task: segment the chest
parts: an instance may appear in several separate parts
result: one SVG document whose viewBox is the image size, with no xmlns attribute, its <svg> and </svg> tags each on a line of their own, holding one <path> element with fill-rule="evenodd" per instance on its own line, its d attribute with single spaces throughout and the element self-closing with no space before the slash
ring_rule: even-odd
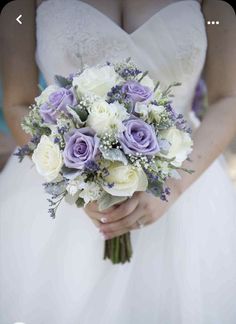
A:
<svg viewBox="0 0 236 324">
<path fill-rule="evenodd" d="M 206 44 L 204 21 L 198 2 L 191 0 L 173 2 L 159 10 L 152 12 L 151 16 L 129 33 L 125 30 L 112 18 L 88 2 L 75 0 L 47 0 L 37 9 L 37 56 L 44 66 L 45 61 L 56 73 L 60 69 L 62 75 L 77 69 L 85 64 L 92 65 L 108 61 L 120 60 L 124 58 L 131 57 L 145 69 L 157 74 L 157 78 L 161 77 L 163 81 L 169 82 L 170 78 L 177 80 L 187 78 L 198 72 L 205 54 Z"/>
<path fill-rule="evenodd" d="M 133 0 L 127 0 L 129 1 L 121 0 L 83 0 L 81 1 L 96 9 L 110 19 L 121 28 L 125 31 L 130 34 L 136 30 L 140 26 L 150 19 L 151 16 L 165 7 L 170 5 L 176 2 L 183 1 L 181 0 Z M 39 6 L 44 0 L 37 0 L 37 6 Z"/>
</svg>

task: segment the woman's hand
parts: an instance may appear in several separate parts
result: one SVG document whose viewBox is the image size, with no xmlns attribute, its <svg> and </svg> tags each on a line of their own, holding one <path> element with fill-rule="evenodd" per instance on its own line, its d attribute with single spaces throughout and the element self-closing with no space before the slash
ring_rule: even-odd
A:
<svg viewBox="0 0 236 324">
<path fill-rule="evenodd" d="M 97 227 L 99 227 L 100 231 L 104 236 L 105 239 L 110 239 L 114 237 L 119 236 L 131 230 L 140 228 L 140 224 L 145 226 L 153 223 L 159 219 L 162 216 L 178 197 L 176 190 L 169 195 L 169 201 L 167 202 L 155 197 L 151 194 L 144 192 L 137 192 L 129 199 L 121 204 L 117 206 L 112 207 L 102 212 L 98 212 L 98 205 L 95 203 L 91 203 L 86 206 L 85 210 L 88 215 L 92 220 Z"/>
</svg>

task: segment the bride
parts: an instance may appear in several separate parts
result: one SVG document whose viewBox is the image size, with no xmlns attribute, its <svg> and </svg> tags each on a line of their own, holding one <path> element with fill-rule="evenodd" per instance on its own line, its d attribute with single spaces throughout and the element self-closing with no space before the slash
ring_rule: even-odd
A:
<svg viewBox="0 0 236 324">
<path fill-rule="evenodd" d="M 36 172 L 30 159 L 26 159 L 19 165 L 16 156 L 11 157 L 0 178 L 0 323 L 51 324 L 144 324 L 236 324 L 236 195 L 222 163 L 221 154 L 236 134 L 236 67 L 235 63 L 236 49 L 235 39 L 236 23 L 234 11 L 226 2 L 211 0 L 156 1 L 148 0 L 111 1 L 49 0 L 35 4 L 30 0 L 19 2 L 12 2 L 3 9 L 2 17 L 4 70 L 4 106 L 6 119 L 19 145 L 29 140 L 20 128 L 20 121 L 27 112 L 27 108 L 38 94 L 37 81 L 37 65 L 48 83 L 53 82 L 54 74 L 66 75 L 80 69 L 83 64 L 93 65 L 110 60 L 114 61 L 130 57 L 164 86 L 178 80 L 183 84 L 174 91 L 173 105 L 191 122 L 190 109 L 199 77 L 203 73 L 208 89 L 209 107 L 201 124 L 193 127 L 194 150 L 191 155 L 192 162 L 186 162 L 186 167 L 196 170 L 192 176 L 182 174 L 182 179 L 169 181 L 172 193 L 168 202 L 164 202 L 146 193 L 137 193 L 127 202 L 100 213 L 96 204 L 89 204 L 85 210 L 65 204 L 61 205 L 55 221 L 48 216 L 46 196 L 41 185 L 42 179 Z M 120 235 L 132 229 L 133 258 L 129 264 L 115 265 L 102 259 L 104 239 Z M 22 13 L 22 25 L 17 24 L 14 19 Z M 207 20 L 220 20 L 218 25 L 207 24 Z"/>
</svg>

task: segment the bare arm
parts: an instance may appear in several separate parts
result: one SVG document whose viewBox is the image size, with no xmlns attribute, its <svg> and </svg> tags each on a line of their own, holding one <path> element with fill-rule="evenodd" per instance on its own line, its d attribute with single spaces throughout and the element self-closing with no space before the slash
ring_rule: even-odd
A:
<svg viewBox="0 0 236 324">
<path fill-rule="evenodd" d="M 21 145 L 27 142 L 29 138 L 22 130 L 20 124 L 22 119 L 28 112 L 28 106 L 33 103 L 33 99 L 38 93 L 38 72 L 35 60 L 35 6 L 34 1 L 30 0 L 12 1 L 3 9 L 1 16 L 1 32 L 3 76 L 4 100 L 4 112 L 6 120 L 18 145 Z M 23 24 L 19 25 L 15 20 L 20 12 L 23 16 Z"/>
<path fill-rule="evenodd" d="M 182 180 L 176 183 L 180 193 L 186 190 L 209 166 L 226 148 L 236 134 L 236 66 L 235 62 L 236 54 L 236 17 L 234 11 L 230 5 L 223 1 L 211 0 L 203 1 L 203 12 L 206 20 L 214 20 L 216 16 L 221 23 L 214 27 L 211 25 L 206 25 L 208 42 L 208 48 L 204 74 L 208 89 L 209 108 L 200 126 L 193 136 L 194 148 L 190 158 L 194 162 L 190 163 L 186 162 L 185 166 L 196 170 L 192 176 L 184 174 Z"/>
</svg>

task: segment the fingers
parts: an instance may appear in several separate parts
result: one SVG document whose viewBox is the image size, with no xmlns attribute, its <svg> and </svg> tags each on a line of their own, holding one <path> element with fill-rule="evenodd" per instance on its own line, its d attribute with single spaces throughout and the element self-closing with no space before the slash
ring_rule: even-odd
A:
<svg viewBox="0 0 236 324">
<path fill-rule="evenodd" d="M 95 219 L 91 218 L 91 220 L 97 228 L 100 228 L 101 223 L 99 223 L 101 222 Z"/>
<path fill-rule="evenodd" d="M 123 228 L 123 229 L 118 231 L 114 233 L 105 234 L 104 237 L 107 241 L 107 239 L 113 239 L 111 238 L 117 237 L 126 233 L 130 231 L 131 230 L 127 228 Z"/>
<path fill-rule="evenodd" d="M 113 210 L 118 207 L 115 206 L 111 207 L 108 209 L 101 212 L 98 210 L 98 206 L 97 203 L 93 202 L 88 204 L 84 207 L 84 209 L 86 213 L 92 220 L 97 220 L 95 221 L 97 227 L 102 221 L 103 223 L 107 222 L 107 219 L 106 214 L 113 211 Z M 99 220 L 99 224 L 98 222 Z"/>
<path fill-rule="evenodd" d="M 107 219 L 107 223 L 115 222 L 116 221 L 121 219 L 130 214 L 135 210 L 138 205 L 139 202 L 138 197 L 139 196 L 135 195 L 133 197 L 127 200 L 121 204 L 112 211 L 106 214 L 105 218 Z"/>
<path fill-rule="evenodd" d="M 112 212 L 113 210 L 117 208 L 117 206 L 113 206 L 107 209 L 102 211 L 102 212 L 99 211 L 98 204 L 95 202 L 91 202 L 87 204 L 84 208 L 87 212 L 87 210 L 91 212 L 95 212 L 105 214 Z"/>
<path fill-rule="evenodd" d="M 104 235 L 105 239 L 111 239 L 115 237 L 117 237 L 126 233 L 132 230 L 139 229 L 139 227 L 137 223 L 134 223 L 134 224 L 129 227 L 131 228 L 125 228 L 118 230 L 118 231 L 105 234 Z"/>
<path fill-rule="evenodd" d="M 88 204 L 84 207 L 84 209 L 86 213 L 91 219 L 97 228 L 98 227 L 99 227 L 101 232 L 103 233 L 104 232 L 100 229 L 103 229 L 102 225 L 105 224 L 111 224 L 109 225 L 115 224 L 115 231 L 117 227 L 117 229 L 121 229 L 132 225 L 131 220 L 131 218 L 127 218 L 127 216 L 132 214 L 137 207 L 139 202 L 138 195 L 134 193 L 134 196 L 126 201 L 118 205 L 113 206 L 108 209 L 101 212 L 98 209 L 98 205 L 96 202 L 92 202 Z M 117 223 L 120 219 L 124 221 L 121 223 Z M 112 226 L 112 231 L 113 229 L 114 226 Z"/>
<path fill-rule="evenodd" d="M 119 234 L 134 229 L 139 228 L 137 221 L 138 220 L 142 217 L 144 212 L 141 208 L 137 207 L 131 214 L 117 221 L 111 223 L 101 224 L 100 225 L 100 231 L 104 234 L 105 238 L 110 238 L 115 237 L 122 234 Z"/>
</svg>

